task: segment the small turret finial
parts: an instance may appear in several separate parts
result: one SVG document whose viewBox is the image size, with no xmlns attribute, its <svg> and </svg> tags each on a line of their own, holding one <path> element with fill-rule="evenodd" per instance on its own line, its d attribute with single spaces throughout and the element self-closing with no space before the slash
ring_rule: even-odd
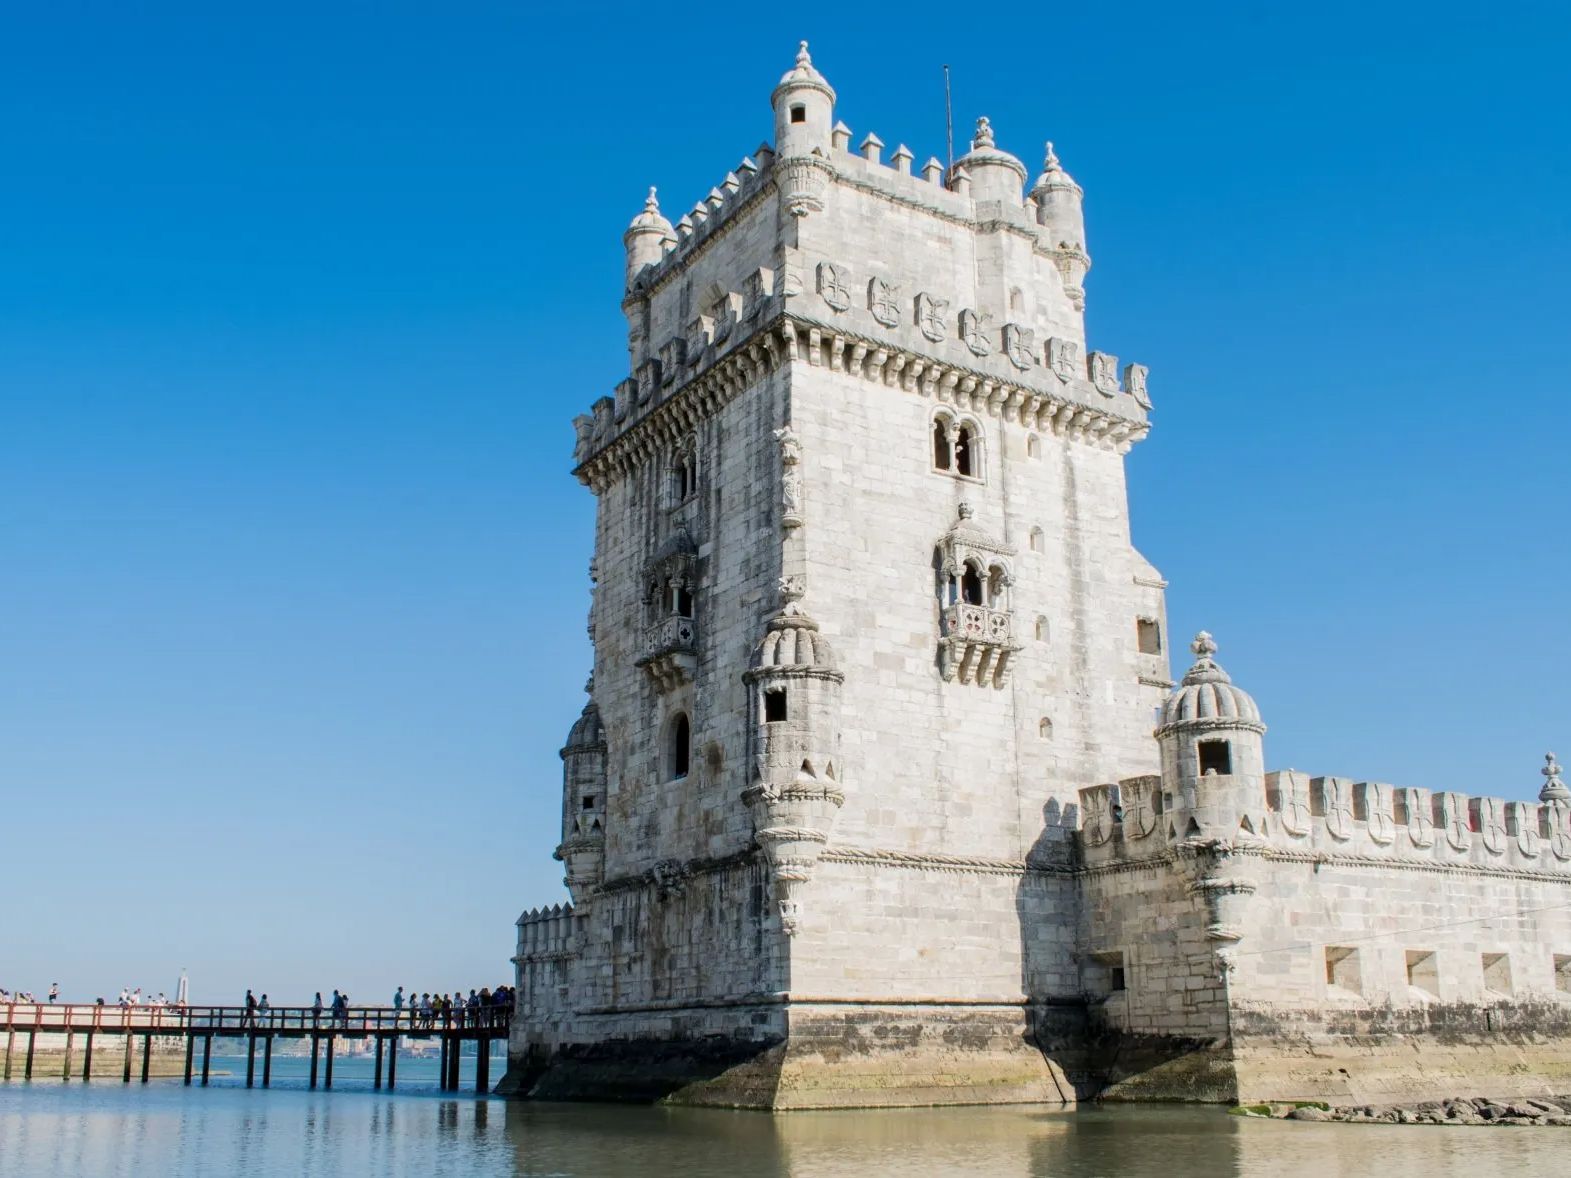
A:
<svg viewBox="0 0 1571 1178">
<path fill-rule="evenodd" d="M 808 41 L 802 40 L 799 44 L 799 49 L 796 58 L 796 65 L 800 67 L 806 67 L 811 66 L 811 58 L 809 52 Z"/>
<path fill-rule="evenodd" d="M 657 190 L 655 186 L 650 186 L 646 200 L 645 207 L 645 211 L 651 213 L 659 213 L 659 207 L 657 197 Z"/>
<path fill-rule="evenodd" d="M 1048 140 L 1045 145 L 1044 171 L 1051 171 L 1059 167 L 1059 160 L 1055 153 L 1053 141 Z"/>
<path fill-rule="evenodd" d="M 982 148 L 989 148 L 994 146 L 994 137 L 989 118 L 984 116 L 977 119 L 976 130 L 972 145 L 973 149 Z"/>
<path fill-rule="evenodd" d="M 1202 630 L 1196 636 L 1190 646 L 1191 651 L 1200 659 L 1209 659 L 1216 654 L 1218 647 L 1210 633 Z"/>
<path fill-rule="evenodd" d="M 1545 766 L 1539 771 L 1547 779 L 1539 795 L 1541 802 L 1560 801 L 1571 801 L 1571 789 L 1566 786 L 1561 777 L 1562 770 L 1553 752 L 1545 754 Z"/>
</svg>

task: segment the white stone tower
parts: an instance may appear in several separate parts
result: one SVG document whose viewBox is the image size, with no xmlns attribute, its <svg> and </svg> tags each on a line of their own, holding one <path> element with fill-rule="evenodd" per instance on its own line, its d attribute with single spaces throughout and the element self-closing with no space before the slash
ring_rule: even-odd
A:
<svg viewBox="0 0 1571 1178">
<path fill-rule="evenodd" d="M 544 1096 L 653 1096 L 768 1107 L 1074 1098 L 1052 1046 L 1070 1036 L 1081 989 L 1071 835 L 1081 786 L 1159 771 L 1151 719 L 1169 687 L 1162 579 L 1130 544 L 1123 458 L 1148 429 L 1145 369 L 1086 348 L 1083 195 L 1051 150 L 1035 184 L 983 119 L 951 174 L 869 134 L 856 150 L 805 44 L 772 95 L 774 142 L 744 159 L 672 226 L 653 193 L 625 233 L 629 377 L 575 422 L 577 475 L 597 495 L 592 698 L 565 747 L 563 858 L 573 902 L 520 920 L 518 1013 L 509 1086 Z"/>
</svg>

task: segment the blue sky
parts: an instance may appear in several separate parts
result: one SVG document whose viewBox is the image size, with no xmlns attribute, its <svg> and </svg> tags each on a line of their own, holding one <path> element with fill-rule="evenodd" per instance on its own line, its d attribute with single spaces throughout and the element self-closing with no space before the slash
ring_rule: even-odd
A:
<svg viewBox="0 0 1571 1178">
<path fill-rule="evenodd" d="M 592 497 L 570 478 L 571 418 L 624 375 L 621 232 L 652 182 L 680 212 L 771 133 L 768 92 L 806 36 L 852 131 L 942 155 L 942 63 L 952 65 L 957 128 L 989 114 L 1002 144 L 1034 167 L 1047 137 L 1087 192 L 1091 345 L 1150 364 L 1156 429 L 1129 459 L 1136 543 L 1167 576 L 1174 637 L 1212 629 L 1224 663 L 1262 703 L 1271 765 L 1518 798 L 1534 796 L 1544 750 L 1571 751 L 1567 280 L 1571 272 L 1564 60 L 1571 20 L 1557 5 L 1092 5 L 957 11 L 939 4 L 734 9 L 724 19 L 684 8 L 276 4 L 265 6 L 12 5 L 0 56 L 0 787 L 9 887 L 0 986 L 110 994 L 124 984 L 168 988 L 186 965 L 199 1000 L 236 999 L 249 984 L 284 1002 L 338 985 L 369 1001 L 392 990 L 488 985 L 508 977 L 512 921 L 523 906 L 559 898 L 557 749 L 582 700 Z"/>
</svg>

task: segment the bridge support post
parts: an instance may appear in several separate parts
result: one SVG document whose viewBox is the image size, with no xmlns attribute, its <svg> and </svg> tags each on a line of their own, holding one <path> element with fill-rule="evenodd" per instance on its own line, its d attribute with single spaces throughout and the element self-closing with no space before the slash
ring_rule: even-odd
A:
<svg viewBox="0 0 1571 1178">
<path fill-rule="evenodd" d="M 128 1085 L 131 1080 L 133 1065 L 134 1043 L 134 1037 L 129 1030 L 125 1034 L 122 1082 Z"/>
<path fill-rule="evenodd" d="M 318 1063 L 320 1036 L 313 1031 L 311 1038 L 311 1051 L 309 1085 L 309 1089 L 316 1089 L 318 1081 Z"/>
<path fill-rule="evenodd" d="M 247 1055 L 246 1088 L 254 1087 L 256 1043 L 256 1035 L 254 1031 L 247 1036 Z"/>
<path fill-rule="evenodd" d="M 152 1035 L 149 1031 L 143 1037 L 140 1082 L 144 1084 L 148 1082 Z M 189 1082 L 189 1067 L 187 1073 L 187 1082 Z"/>
<path fill-rule="evenodd" d="M 13 1059 L 15 1035 L 15 1028 L 12 1024 L 8 1030 L 6 1050 L 4 1065 L 4 1078 L 7 1082 L 12 1079 L 13 1069 Z"/>
<path fill-rule="evenodd" d="M 449 1090 L 456 1092 L 460 1087 L 461 1063 L 461 1052 L 462 1040 L 455 1036 L 452 1040 L 449 1056 L 450 1070 Z"/>
<path fill-rule="evenodd" d="M 336 1037 L 330 1033 L 327 1039 L 325 1065 L 325 1078 L 324 1087 L 329 1091 L 332 1087 L 334 1058 Z"/>
<path fill-rule="evenodd" d="M 270 1088 L 271 1059 L 273 1036 L 269 1034 L 264 1039 L 263 1079 L 262 1084 L 264 1088 Z"/>
<path fill-rule="evenodd" d="M 24 1069 L 24 1079 L 29 1081 L 32 1079 L 33 1071 L 36 1030 L 28 1030 L 28 1041 L 25 1058 Z"/>
<path fill-rule="evenodd" d="M 86 1031 L 86 1038 L 84 1056 L 84 1070 L 82 1076 L 83 1082 L 90 1081 L 92 1068 L 92 1055 L 94 1040 L 94 1031 L 90 1029 Z"/>
<path fill-rule="evenodd" d="M 68 1027 L 62 1074 L 62 1079 L 68 1082 L 71 1078 L 71 1074 L 74 1051 L 74 1040 L 75 1034 L 74 1029 Z"/>
<path fill-rule="evenodd" d="M 188 1032 L 186 1039 L 184 1078 L 184 1086 L 191 1086 L 193 1077 L 193 1062 L 195 1039 L 193 1035 Z M 144 1074 L 146 1069 L 144 1064 Z"/>
<path fill-rule="evenodd" d="M 373 1090 L 380 1090 L 382 1086 L 382 1072 L 385 1041 L 383 1035 L 377 1034 L 375 1040 L 374 1081 Z"/>
<path fill-rule="evenodd" d="M 207 1086 L 209 1082 L 212 1041 L 212 1036 L 210 1032 L 204 1036 L 204 1041 L 201 1082 L 201 1086 Z"/>
<path fill-rule="evenodd" d="M 488 1036 L 477 1040 L 476 1085 L 476 1094 L 485 1094 L 489 1092 L 489 1075 L 490 1053 L 492 1041 Z"/>
<path fill-rule="evenodd" d="M 449 1037 L 443 1033 L 440 1037 L 439 1074 L 439 1090 L 446 1091 L 448 1087 L 449 1061 Z"/>
<path fill-rule="evenodd" d="M 390 1038 L 387 1074 L 387 1086 L 390 1091 L 394 1088 L 396 1077 L 396 1065 L 398 1050 L 398 1037 L 396 1033 Z"/>
</svg>

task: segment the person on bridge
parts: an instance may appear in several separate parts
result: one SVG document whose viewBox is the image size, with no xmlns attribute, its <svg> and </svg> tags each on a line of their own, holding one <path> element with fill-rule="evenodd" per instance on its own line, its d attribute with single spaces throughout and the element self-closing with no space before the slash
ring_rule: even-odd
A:
<svg viewBox="0 0 1571 1178">
<path fill-rule="evenodd" d="M 258 1007 L 258 1011 L 262 1016 L 264 1021 L 268 1021 L 269 1013 L 271 1009 L 268 996 L 264 993 L 261 997 Z"/>
<path fill-rule="evenodd" d="M 395 1027 L 398 1025 L 404 1005 L 404 991 L 401 985 L 397 989 L 393 998 L 394 1018 L 394 1023 Z"/>
<path fill-rule="evenodd" d="M 242 1026 L 256 1026 L 257 1000 L 252 991 L 247 988 L 245 999 Z"/>
<path fill-rule="evenodd" d="M 53 982 L 48 992 L 48 1001 L 52 1004 L 56 1003 L 59 995 L 59 986 L 58 982 Z"/>
<path fill-rule="evenodd" d="M 314 1002 L 312 1007 L 313 1021 L 313 1026 L 319 1025 L 324 1004 L 321 992 L 316 992 Z"/>
</svg>

